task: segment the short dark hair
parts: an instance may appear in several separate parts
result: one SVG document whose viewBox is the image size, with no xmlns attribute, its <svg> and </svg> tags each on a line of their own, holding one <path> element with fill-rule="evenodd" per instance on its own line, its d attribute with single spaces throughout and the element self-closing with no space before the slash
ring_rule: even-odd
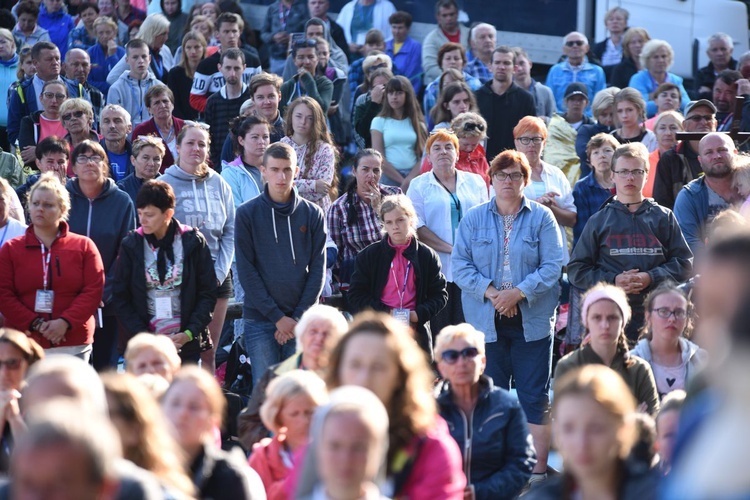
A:
<svg viewBox="0 0 750 500">
<path fill-rule="evenodd" d="M 296 154 L 293 148 L 288 144 L 280 142 L 277 142 L 270 145 L 266 150 L 264 154 L 262 164 L 265 166 L 270 158 L 277 159 L 288 160 L 294 164 L 296 161 Z"/>
<path fill-rule="evenodd" d="M 389 18 L 389 24 L 404 24 L 408 28 L 410 28 L 413 22 L 413 18 L 411 14 L 407 12 L 403 11 L 395 11 Z"/>
<path fill-rule="evenodd" d="M 141 39 L 132 39 L 127 42 L 126 47 L 126 54 L 130 54 L 129 53 L 131 49 L 145 49 L 150 50 L 147 43 Z"/>
<path fill-rule="evenodd" d="M 226 50 L 222 51 L 220 58 L 220 62 L 223 66 L 225 59 L 240 60 L 245 65 L 245 56 L 243 52 L 238 48 L 231 48 Z"/>
<path fill-rule="evenodd" d="M 35 153 L 36 159 L 41 160 L 46 155 L 52 153 L 63 153 L 68 159 L 70 156 L 70 147 L 67 141 L 58 137 L 53 135 L 54 136 L 49 136 L 39 142 L 36 147 Z"/>
<path fill-rule="evenodd" d="M 738 70 L 725 69 L 718 73 L 716 80 L 717 81 L 721 80 L 724 84 L 731 85 L 735 83 L 740 79 L 744 77 L 742 75 Z"/>
<path fill-rule="evenodd" d="M 365 44 L 374 45 L 376 44 L 379 45 L 385 44 L 385 39 L 383 33 L 379 30 L 375 28 L 371 28 L 373 29 L 368 30 L 365 36 Z"/>
<path fill-rule="evenodd" d="M 2 8 L 0 8 L 0 27 L 8 29 L 10 31 L 12 31 L 16 24 L 16 19 L 10 10 Z"/>
<path fill-rule="evenodd" d="M 281 93 L 281 85 L 283 84 L 283 80 L 277 75 L 271 73 L 263 72 L 253 76 L 250 81 L 250 93 L 252 97 L 260 86 L 271 85 L 275 87 L 279 96 Z"/>
<path fill-rule="evenodd" d="M 172 91 L 168 86 L 161 84 L 156 84 L 147 90 L 144 96 L 144 102 L 146 107 L 150 107 L 152 99 L 162 94 L 166 94 L 174 106 L 175 100 L 174 95 Z"/>
<path fill-rule="evenodd" d="M 36 18 L 38 18 L 40 11 L 40 7 L 31 1 L 24 0 L 18 3 L 16 10 L 16 14 L 19 18 L 23 14 L 29 14 Z"/>
<path fill-rule="evenodd" d="M 491 60 L 493 59 L 495 54 L 498 53 L 507 54 L 511 54 L 513 57 L 513 62 L 515 65 L 516 59 L 516 53 L 513 48 L 506 45 L 501 45 L 494 49 L 491 55 Z"/>
<path fill-rule="evenodd" d="M 440 9 L 450 8 L 454 7 L 458 12 L 459 8 L 456 0 L 438 0 L 435 5 L 435 15 L 439 14 Z"/>
<path fill-rule="evenodd" d="M 242 18 L 238 15 L 234 13 L 230 12 L 224 12 L 218 16 L 216 23 L 216 31 L 220 31 L 222 24 L 238 24 L 240 32 L 244 31 L 244 22 Z"/>
<path fill-rule="evenodd" d="M 94 2 L 87 2 L 85 1 L 80 4 L 78 8 L 78 13 L 81 13 L 88 9 L 93 9 L 98 15 L 100 12 L 100 10 L 98 6 L 98 3 Z"/>
<path fill-rule="evenodd" d="M 32 46 L 31 52 L 31 56 L 32 60 L 38 60 L 43 50 L 59 50 L 57 46 L 50 42 L 44 41 L 39 41 Z"/>
<path fill-rule="evenodd" d="M 110 168 L 109 159 L 103 147 L 99 143 L 92 140 L 86 139 L 80 143 L 73 149 L 70 160 L 72 164 L 75 164 L 79 156 L 85 153 L 92 153 L 101 156 L 105 166 L 104 173 L 108 176 L 110 172 Z"/>
<path fill-rule="evenodd" d="M 160 210 L 162 213 L 169 209 L 174 209 L 176 204 L 176 198 L 173 189 L 170 184 L 160 180 L 152 179 L 145 182 L 139 190 L 136 199 L 136 209 L 142 209 L 148 206 L 153 206 Z"/>
</svg>

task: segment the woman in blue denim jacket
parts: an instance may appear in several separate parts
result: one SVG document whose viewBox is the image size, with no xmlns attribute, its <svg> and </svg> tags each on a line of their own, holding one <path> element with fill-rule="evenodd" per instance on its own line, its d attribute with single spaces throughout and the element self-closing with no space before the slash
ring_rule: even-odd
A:
<svg viewBox="0 0 750 500">
<path fill-rule="evenodd" d="M 525 415 L 517 399 L 505 390 L 494 386 L 492 379 L 482 374 L 486 365 L 485 348 L 485 336 L 470 325 L 465 323 L 444 328 L 438 336 L 435 349 L 438 369 L 445 380 L 438 389 L 437 400 L 440 414 L 447 422 L 451 436 L 455 439 L 462 451 L 463 465 L 468 484 L 466 493 L 472 493 L 475 500 L 511 499 L 517 496 L 528 480 L 536 460 L 536 455 L 531 443 Z"/>
<path fill-rule="evenodd" d="M 562 240 L 553 214 L 548 208 L 524 197 L 523 190 L 530 181 L 530 166 L 524 154 L 509 149 L 496 156 L 491 163 L 489 172 L 496 196 L 487 203 L 472 208 L 463 218 L 458 228 L 452 255 L 454 281 L 462 289 L 462 304 L 466 320 L 486 335 L 487 373 L 497 386 L 509 390 L 511 378 L 515 379 L 519 400 L 527 418 L 539 460 L 534 469 L 534 474 L 545 475 L 549 445 L 549 392 L 551 368 L 552 341 L 563 256 Z"/>
</svg>

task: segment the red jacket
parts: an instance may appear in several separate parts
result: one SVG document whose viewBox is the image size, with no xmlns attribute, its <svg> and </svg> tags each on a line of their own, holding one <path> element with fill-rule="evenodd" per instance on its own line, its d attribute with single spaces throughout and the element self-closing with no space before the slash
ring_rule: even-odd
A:
<svg viewBox="0 0 750 500">
<path fill-rule="evenodd" d="M 60 234 L 52 245 L 50 251 L 48 286 L 54 293 L 53 314 L 38 313 L 34 311 L 37 290 L 43 289 L 43 270 L 41 244 L 30 225 L 25 234 L 6 243 L 0 250 L 0 311 L 5 318 L 5 326 L 27 333 L 32 322 L 39 316 L 47 320 L 64 318 L 71 326 L 62 343 L 54 347 L 87 345 L 93 342 L 95 323 L 94 315 L 102 299 L 105 277 L 103 263 L 95 244 L 89 238 L 69 232 L 67 222 L 60 222 Z M 29 335 L 44 348 L 53 347 L 47 339 L 36 332 Z"/>
<path fill-rule="evenodd" d="M 133 142 L 140 136 L 147 136 L 149 135 L 161 138 L 153 117 L 152 118 L 136 126 L 133 130 L 132 134 Z M 165 154 L 159 171 L 162 175 L 166 169 L 176 163 L 176 161 L 166 143 L 162 140 L 165 150 Z M 184 120 L 173 116 L 173 121 L 175 132 L 175 139 L 184 125 Z"/>
<path fill-rule="evenodd" d="M 287 497 L 285 489 L 285 480 L 291 471 L 284 464 L 281 453 L 285 436 L 283 435 L 277 435 L 272 438 L 265 438 L 253 446 L 253 451 L 249 459 L 249 464 L 258 474 L 263 482 L 268 500 L 285 500 Z"/>
</svg>

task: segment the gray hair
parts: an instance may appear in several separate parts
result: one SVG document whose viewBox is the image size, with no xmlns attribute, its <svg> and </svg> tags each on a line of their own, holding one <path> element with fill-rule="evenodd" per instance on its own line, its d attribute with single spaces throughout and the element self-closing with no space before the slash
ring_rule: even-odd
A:
<svg viewBox="0 0 750 500">
<path fill-rule="evenodd" d="M 640 56 L 640 63 L 643 68 L 647 68 L 647 64 L 648 60 L 658 49 L 663 48 L 667 49 L 669 61 L 667 71 L 671 67 L 674 61 L 674 52 L 671 46 L 667 41 L 659 39 L 650 39 L 643 47 Z"/>
<path fill-rule="evenodd" d="M 129 112 L 123 107 L 119 105 L 115 104 L 107 104 L 101 111 L 100 120 L 101 122 L 101 115 L 106 111 L 113 111 L 118 112 L 124 115 L 126 123 L 131 126 L 131 117 Z M 161 85 L 163 88 L 167 86 Z"/>
<path fill-rule="evenodd" d="M 738 68 L 742 66 L 742 65 L 750 60 L 750 51 L 747 51 L 740 56 L 738 60 Z"/>
<path fill-rule="evenodd" d="M 296 340 L 296 346 L 297 352 L 302 352 L 302 339 L 311 323 L 315 321 L 325 321 L 329 323 L 336 340 L 343 336 L 348 331 L 348 323 L 346 319 L 336 308 L 321 304 L 315 304 L 304 312 L 294 329 Z"/>
<path fill-rule="evenodd" d="M 615 96 L 621 89 L 617 87 L 609 87 L 596 93 L 592 102 L 592 114 L 596 120 L 600 114 L 610 108 L 615 107 Z"/>
<path fill-rule="evenodd" d="M 477 30 L 481 29 L 482 28 L 491 29 L 495 35 L 496 36 L 496 32 L 497 32 L 496 28 L 492 25 L 488 23 L 485 23 L 481 22 L 472 27 L 471 35 L 471 39 L 472 41 L 476 41 L 476 36 Z"/>
<path fill-rule="evenodd" d="M 169 32 L 170 23 L 163 14 L 151 14 L 146 19 L 141 26 L 135 38 L 143 40 L 151 48 L 156 37 L 165 32 Z"/>
<path fill-rule="evenodd" d="M 718 32 L 710 36 L 707 41 L 709 45 L 713 42 L 719 41 L 723 41 L 730 49 L 733 48 L 733 40 L 730 35 L 722 32 Z"/>
</svg>

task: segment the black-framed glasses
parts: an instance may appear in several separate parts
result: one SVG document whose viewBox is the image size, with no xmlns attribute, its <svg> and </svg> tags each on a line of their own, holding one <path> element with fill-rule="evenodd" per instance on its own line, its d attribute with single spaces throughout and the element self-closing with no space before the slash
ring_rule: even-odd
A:
<svg viewBox="0 0 750 500">
<path fill-rule="evenodd" d="M 56 99 L 57 101 L 61 101 L 65 100 L 67 96 L 66 95 L 61 93 L 47 92 L 43 92 L 42 94 L 44 98 L 51 99 Z"/>
<path fill-rule="evenodd" d="M 523 179 L 523 172 L 517 172 L 507 173 L 500 171 L 494 173 L 492 177 L 496 180 L 502 182 L 507 180 L 511 180 L 517 182 Z"/>
<path fill-rule="evenodd" d="M 544 137 L 520 137 L 516 139 L 523 145 L 529 145 L 531 142 L 535 145 L 540 145 L 544 141 Z"/>
<path fill-rule="evenodd" d="M 630 170 L 624 169 L 622 170 L 615 170 L 613 171 L 618 177 L 623 178 L 627 178 L 631 176 L 638 178 L 638 177 L 642 177 L 645 175 L 646 171 L 642 169 L 638 169 Z"/>
<path fill-rule="evenodd" d="M 480 130 L 478 131 L 483 132 L 485 131 L 485 127 L 483 124 L 479 123 L 472 122 L 468 122 L 463 125 L 463 130 L 469 132 L 469 131 Z"/>
<path fill-rule="evenodd" d="M 679 308 L 672 310 L 666 307 L 663 307 L 652 310 L 661 318 L 666 319 L 673 315 L 676 320 L 684 320 L 687 316 L 687 312 L 685 309 Z"/>
<path fill-rule="evenodd" d="M 9 370 L 17 370 L 21 367 L 22 359 L 20 358 L 11 358 L 6 360 L 0 360 L 0 370 L 4 366 Z"/>
<path fill-rule="evenodd" d="M 61 118 L 63 122 L 69 121 L 70 119 L 75 118 L 80 118 L 84 115 L 84 111 L 80 110 L 76 111 L 72 111 L 74 112 L 64 114 Z"/>
<path fill-rule="evenodd" d="M 442 352 L 441 357 L 443 361 L 450 365 L 454 364 L 458 361 L 459 357 L 466 359 L 472 359 L 476 358 L 479 354 L 478 348 L 474 347 L 467 347 L 459 351 L 451 349 Z"/>
<path fill-rule="evenodd" d="M 582 46 L 585 44 L 585 41 L 581 40 L 570 40 L 572 41 L 567 41 L 565 44 L 567 47 Z"/>
<path fill-rule="evenodd" d="M 76 163 L 80 165 L 84 165 L 90 162 L 99 163 L 103 160 L 103 157 L 99 155 L 93 155 L 89 156 L 83 155 L 79 155 L 76 159 Z"/>
<path fill-rule="evenodd" d="M 183 128 L 188 127 L 193 127 L 200 128 L 206 131 L 210 130 L 210 125 L 203 122 L 194 121 L 190 120 L 185 120 L 184 123 Z"/>
</svg>

